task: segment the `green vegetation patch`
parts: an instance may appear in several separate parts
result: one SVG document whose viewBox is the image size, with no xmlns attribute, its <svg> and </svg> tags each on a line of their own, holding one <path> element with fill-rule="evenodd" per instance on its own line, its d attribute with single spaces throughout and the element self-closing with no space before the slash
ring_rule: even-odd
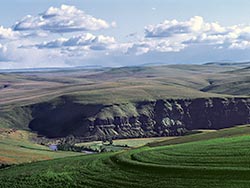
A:
<svg viewBox="0 0 250 188">
<path fill-rule="evenodd" d="M 56 151 L 51 151 L 48 146 L 45 146 L 37 144 L 31 141 L 31 140 L 34 135 L 34 134 L 27 132 L 29 131 L 24 131 L 12 129 L 0 129 L 0 164 L 15 164 L 26 163 L 43 160 L 48 160 L 57 158 L 70 156 L 83 155 L 83 153 L 71 152 L 60 151 L 54 152 Z"/>
<path fill-rule="evenodd" d="M 221 132 L 217 131 L 206 133 L 196 135 L 209 134 L 211 139 L 207 140 L 199 139 L 184 143 L 165 145 L 153 147 L 148 146 L 117 152 L 106 153 L 64 158 L 15 166 L 0 170 L 0 186 L 3 187 L 105 187 L 147 187 L 175 187 L 179 188 L 194 187 L 213 187 L 245 188 L 249 187 L 250 179 L 249 175 L 250 171 L 250 152 L 249 148 L 250 142 L 248 127 L 244 126 L 237 129 L 228 129 Z M 222 134 L 226 136 L 223 139 Z M 240 133 L 241 131 L 247 134 Z"/>
</svg>

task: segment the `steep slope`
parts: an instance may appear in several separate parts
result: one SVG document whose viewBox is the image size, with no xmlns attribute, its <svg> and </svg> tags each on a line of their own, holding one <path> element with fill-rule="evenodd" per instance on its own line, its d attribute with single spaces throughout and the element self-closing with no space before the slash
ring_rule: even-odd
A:
<svg viewBox="0 0 250 188">
<path fill-rule="evenodd" d="M 68 99 L 64 99 L 64 101 L 53 105 L 45 103 L 37 104 L 31 106 L 32 114 L 33 119 L 29 123 L 30 129 L 48 137 L 64 137 L 69 135 L 73 135 L 80 137 L 84 140 L 99 140 L 107 137 L 118 138 L 144 137 L 182 135 L 188 130 L 199 129 L 219 129 L 238 125 L 250 123 L 250 98 L 199 98 L 197 99 L 171 99 L 151 101 L 145 101 L 134 103 L 117 104 L 109 105 L 87 105 L 75 103 Z"/>
<path fill-rule="evenodd" d="M 199 128 L 216 129 L 247 123 L 249 119 L 249 80 L 248 67 L 243 70 L 241 66 L 221 65 L 176 65 L 145 67 L 127 67 L 92 70 L 64 70 L 41 72 L 29 72 L 0 74 L 0 127 L 13 128 L 36 131 L 40 134 L 51 138 L 62 137 L 73 135 L 84 140 L 99 140 L 106 137 L 121 138 L 178 135 L 183 135 L 186 131 Z"/>
</svg>

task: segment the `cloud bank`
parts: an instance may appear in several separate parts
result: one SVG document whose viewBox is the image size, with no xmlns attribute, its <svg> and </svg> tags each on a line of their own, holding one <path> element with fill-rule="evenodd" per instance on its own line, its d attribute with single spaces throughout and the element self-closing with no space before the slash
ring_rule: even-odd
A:
<svg viewBox="0 0 250 188">
<path fill-rule="evenodd" d="M 135 31 L 131 34 L 128 33 L 127 41 L 121 41 L 110 34 L 109 36 L 103 34 L 103 29 L 108 29 L 111 34 L 115 22 L 110 22 L 103 19 L 92 16 L 73 6 L 65 5 L 58 7 L 50 7 L 45 11 L 34 16 L 28 15 L 18 21 L 10 28 L 0 27 L 0 69 L 5 68 L 45 67 L 52 66 L 65 66 L 88 65 L 94 64 L 106 66 L 117 66 L 141 64 L 154 61 L 170 63 L 190 62 L 215 61 L 223 58 L 233 60 L 237 60 L 250 59 L 250 25 L 240 25 L 224 26 L 217 22 L 207 22 L 203 17 L 195 16 L 187 20 L 182 21 L 176 20 L 166 20 L 160 23 L 147 25 L 142 29 L 144 35 L 139 36 L 140 31 Z M 130 40 L 132 36 L 134 40 Z"/>
<path fill-rule="evenodd" d="M 142 51 L 142 46 L 145 53 L 151 51 L 169 52 L 170 51 L 174 52 L 178 52 L 183 49 L 194 45 L 205 45 L 214 46 L 214 48 L 223 49 L 221 48 L 236 49 L 246 49 L 250 47 L 249 43 L 250 37 L 250 25 L 237 25 L 225 27 L 216 22 L 205 22 L 203 18 L 199 16 L 196 16 L 187 21 L 167 20 L 161 23 L 153 25 L 149 25 L 145 27 L 145 37 L 143 41 L 139 44 L 134 44 L 133 47 L 135 50 Z"/>
<path fill-rule="evenodd" d="M 104 50 L 110 48 L 108 47 L 116 42 L 114 38 L 115 37 L 104 36 L 102 35 L 96 36 L 90 33 L 85 33 L 77 36 L 73 36 L 69 38 L 59 38 L 48 42 L 44 42 L 40 44 L 36 45 L 39 48 L 54 48 L 73 47 L 86 47 L 86 49 L 100 50 Z"/>
</svg>

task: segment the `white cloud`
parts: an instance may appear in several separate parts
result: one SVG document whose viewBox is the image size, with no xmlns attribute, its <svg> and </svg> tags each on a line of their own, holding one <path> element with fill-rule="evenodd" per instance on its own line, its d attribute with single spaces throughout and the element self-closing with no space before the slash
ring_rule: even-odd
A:
<svg viewBox="0 0 250 188">
<path fill-rule="evenodd" d="M 6 57 L 7 47 L 1 44 L 0 45 L 0 61 L 5 61 L 8 59 Z"/>
<path fill-rule="evenodd" d="M 14 31 L 10 28 L 5 28 L 2 26 L 0 26 L 0 39 L 14 39 L 18 37 L 19 37 L 20 33 L 19 35 L 19 32 Z"/>
<path fill-rule="evenodd" d="M 58 33 L 70 32 L 79 31 L 84 31 L 104 29 L 110 27 L 110 24 L 105 21 L 106 20 L 99 19 L 87 14 L 81 10 L 80 10 L 73 6 L 63 5 L 59 8 L 54 7 L 50 7 L 47 11 L 36 16 L 27 15 L 27 16 L 23 18 L 19 21 L 13 26 L 14 30 L 20 31 L 29 30 L 43 30 Z M 111 25 L 115 25 L 114 21 Z"/>
<path fill-rule="evenodd" d="M 6 52 L 7 50 L 7 49 L 4 45 L 0 44 L 0 52 L 1 54 Z"/>
<path fill-rule="evenodd" d="M 203 18 L 199 16 L 195 16 L 186 21 L 166 20 L 160 24 L 152 25 L 145 27 L 145 38 L 154 41 L 159 44 L 154 46 L 157 47 L 153 50 L 164 51 L 158 46 L 163 43 L 162 41 L 166 41 L 168 43 L 167 47 L 165 51 L 173 50 L 174 51 L 178 51 L 188 47 L 192 45 L 213 45 L 216 49 L 227 48 L 233 48 L 244 49 L 249 48 L 250 32 L 250 25 L 237 25 L 224 27 L 217 22 L 205 22 Z"/>
<path fill-rule="evenodd" d="M 245 49 L 250 48 L 250 41 L 241 41 L 239 42 L 237 41 L 233 43 L 228 47 L 231 49 Z"/>
<path fill-rule="evenodd" d="M 212 46 L 216 49 L 228 48 L 233 49 L 237 48 L 240 49 L 245 49 L 249 47 L 247 40 L 250 40 L 250 26 L 246 26 L 240 25 L 224 27 L 216 22 L 207 23 L 202 17 L 196 16 L 187 21 L 167 20 L 160 24 L 147 26 L 145 29 L 145 38 L 136 38 L 134 41 L 119 43 L 112 37 L 100 35 L 96 36 L 90 33 L 86 33 L 68 38 L 61 38 L 46 42 L 37 45 L 38 48 L 61 48 L 65 54 L 67 51 L 72 55 L 75 51 L 77 54 L 83 51 L 101 51 L 109 51 L 105 53 L 113 55 L 115 53 L 108 53 L 111 51 L 121 52 L 127 54 L 142 55 L 151 52 L 178 52 L 193 45 Z"/>
<path fill-rule="evenodd" d="M 146 53 L 149 52 L 151 47 L 150 48 L 150 44 L 144 43 L 135 43 L 137 44 L 133 44 L 130 48 L 129 47 L 127 53 L 130 54 L 141 55 Z"/>
<path fill-rule="evenodd" d="M 51 7 L 45 12 L 36 16 L 28 16 L 16 23 L 12 29 L 0 26 L 0 37 L 1 41 L 0 48 L 0 68 L 49 67 L 61 66 L 82 65 L 94 63 L 99 65 L 104 64 L 104 66 L 121 64 L 119 65 L 137 64 L 156 61 L 186 62 L 186 60 L 197 62 L 215 60 L 219 58 L 236 59 L 245 59 L 250 58 L 248 51 L 250 48 L 250 25 L 243 25 L 223 26 L 216 22 L 206 22 L 202 17 L 196 16 L 186 21 L 171 20 L 167 20 L 159 24 L 151 25 L 145 27 L 145 36 L 141 35 L 139 30 L 129 34 L 126 39 L 128 41 L 118 42 L 114 37 L 102 35 L 100 31 L 93 34 L 88 30 L 97 30 L 102 28 L 113 27 L 117 26 L 115 22 L 109 23 L 103 20 L 95 18 L 72 6 L 63 5 L 59 8 Z M 80 31 L 82 32 L 68 33 L 74 31 Z"/>
<path fill-rule="evenodd" d="M 128 53 L 130 54 L 141 55 L 147 53 L 151 51 L 152 52 L 178 52 L 183 49 L 184 49 L 186 45 L 177 42 L 166 40 L 150 40 L 146 39 L 146 40 L 139 42 L 135 43 L 130 47 L 128 49 Z"/>
<path fill-rule="evenodd" d="M 46 67 L 67 66 L 69 65 L 65 64 L 65 60 L 67 57 L 62 54 L 57 50 L 39 50 L 35 48 L 20 48 L 19 46 L 20 41 L 14 41 L 4 45 L 0 45 L 0 69 L 10 68 L 12 69 L 21 68 L 25 68 Z M 28 42 L 22 41 L 24 43 L 30 43 Z"/>
<path fill-rule="evenodd" d="M 195 16 L 195 17 L 190 18 L 190 20 L 181 22 L 176 20 L 166 20 L 162 23 L 154 25 L 150 25 L 145 27 L 145 33 L 146 37 L 150 38 L 157 37 L 172 37 L 173 35 L 188 34 L 193 34 L 193 35 L 205 32 L 205 33 L 214 34 L 212 35 L 217 34 L 225 32 L 226 30 L 225 28 L 221 26 L 216 22 L 208 23 L 204 22 L 203 18 L 199 16 Z"/>
<path fill-rule="evenodd" d="M 110 45 L 117 43 L 113 37 L 100 35 L 96 36 L 90 33 L 85 33 L 80 35 L 71 37 L 72 38 L 61 38 L 51 41 L 47 42 L 43 42 L 42 44 L 35 45 L 39 48 L 55 48 L 74 47 L 85 47 L 84 49 L 88 50 L 92 49 L 93 50 L 104 50 L 109 49 Z"/>
</svg>

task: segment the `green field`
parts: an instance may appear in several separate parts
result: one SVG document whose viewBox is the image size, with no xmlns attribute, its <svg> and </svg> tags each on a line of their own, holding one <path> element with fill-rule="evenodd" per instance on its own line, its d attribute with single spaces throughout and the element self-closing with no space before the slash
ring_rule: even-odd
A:
<svg viewBox="0 0 250 188">
<path fill-rule="evenodd" d="M 51 159 L 67 157 L 71 156 L 84 155 L 84 153 L 77 152 L 63 151 L 59 151 L 55 152 L 50 150 L 48 146 L 41 145 L 36 143 L 32 140 L 33 136 L 35 139 L 37 135 L 28 131 L 8 129 L 3 129 L 3 127 L 0 131 L 0 164 L 6 164 L 11 165 L 15 164 L 28 163 L 43 160 L 51 160 Z M 78 146 L 84 146 L 92 150 L 101 151 L 101 149 L 105 148 L 105 151 L 115 151 L 124 150 L 129 148 L 138 147 L 150 143 L 157 141 L 166 141 L 175 137 L 157 137 L 155 138 L 126 139 L 114 140 L 112 145 L 109 145 L 107 142 L 104 144 L 100 141 L 87 142 L 75 144 Z"/>
<path fill-rule="evenodd" d="M 4 129 L 0 129 L 0 164 L 13 164 L 28 163 L 36 161 L 44 160 L 48 160 L 58 158 L 66 157 L 70 156 L 83 155 L 82 153 L 72 152 L 59 151 L 57 152 L 52 151 L 46 146 L 40 145 L 31 140 L 35 135 L 27 131 L 16 130 Z"/>
<path fill-rule="evenodd" d="M 156 142 L 156 144 L 119 152 L 112 152 L 82 156 L 70 157 L 15 166 L 0 170 L 0 186 L 5 187 L 106 187 L 175 187 L 179 188 L 184 187 L 221 187 L 230 188 L 249 187 L 250 179 L 250 152 L 249 148 L 250 142 L 250 126 L 242 126 L 228 129 L 185 136 L 167 141 Z M 175 140 L 175 143 L 167 143 L 172 141 Z"/>
<path fill-rule="evenodd" d="M 105 149 L 107 151 L 117 151 L 126 149 L 130 148 L 134 148 L 142 146 L 148 144 L 161 141 L 166 141 L 176 138 L 174 137 L 154 137 L 150 138 L 141 138 L 127 139 L 123 139 L 113 140 L 113 142 L 111 146 L 107 141 L 106 143 L 102 143 L 102 141 L 95 141 L 89 142 L 77 143 L 76 146 L 83 146 L 92 150 L 102 151 L 101 150 L 101 149 Z"/>
</svg>

